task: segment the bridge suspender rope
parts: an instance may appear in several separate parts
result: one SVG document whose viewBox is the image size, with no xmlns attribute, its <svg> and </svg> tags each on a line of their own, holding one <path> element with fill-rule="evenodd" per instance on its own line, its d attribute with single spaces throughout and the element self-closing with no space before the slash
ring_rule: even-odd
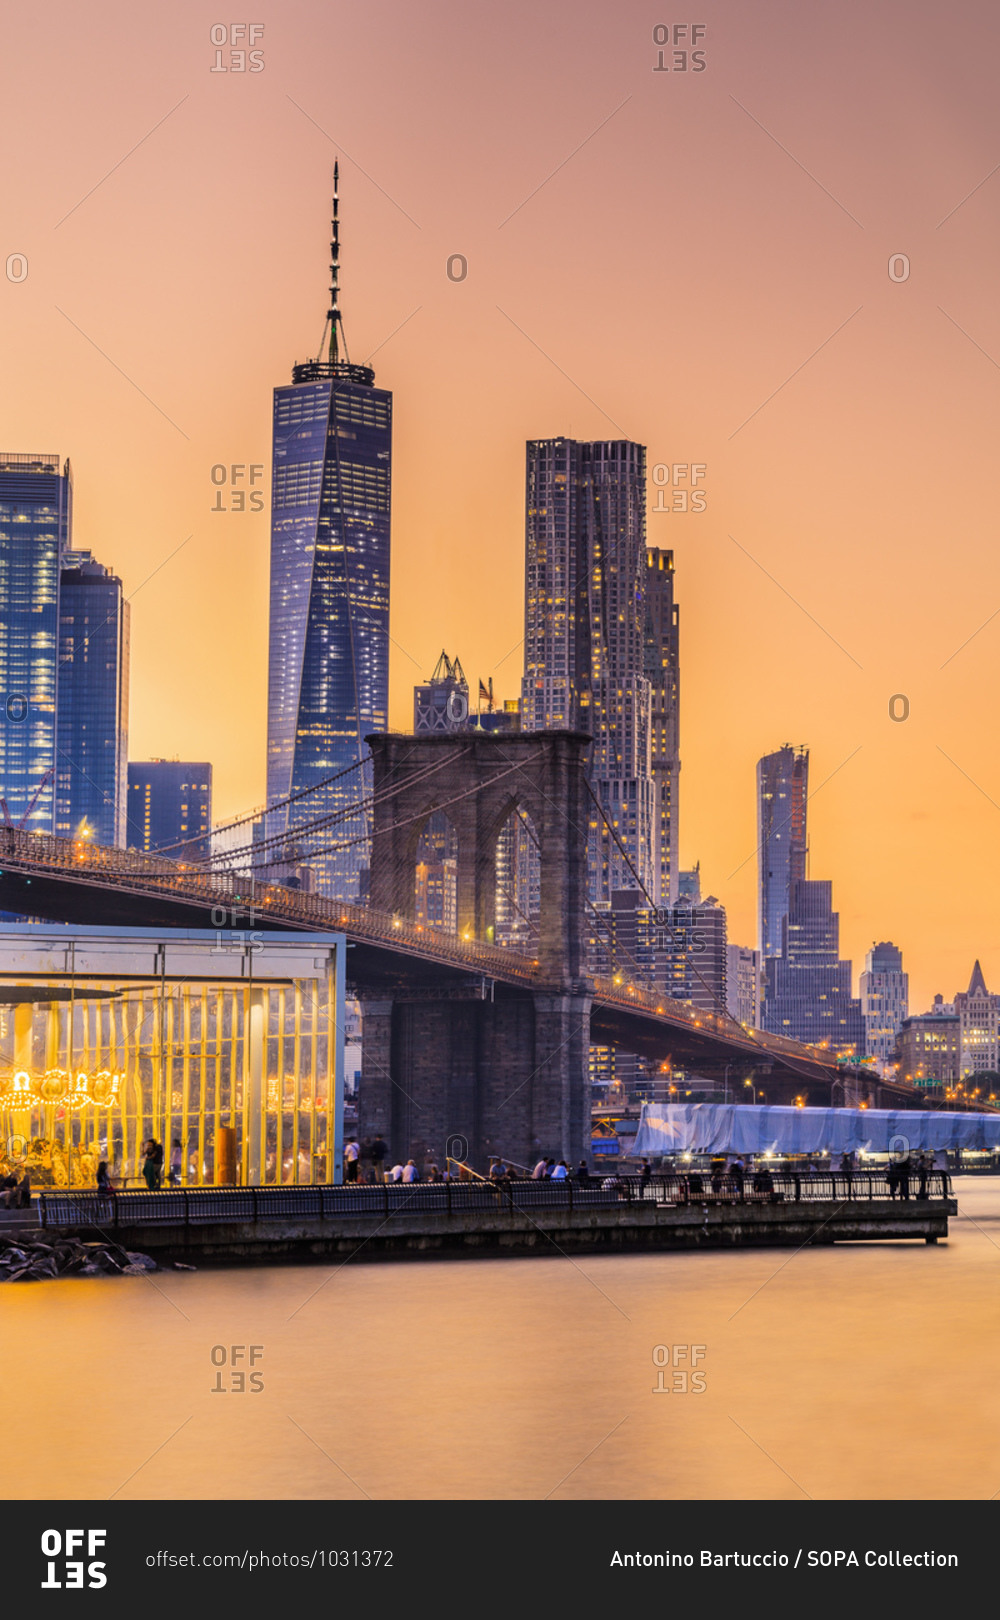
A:
<svg viewBox="0 0 1000 1620">
<path fill-rule="evenodd" d="M 260 841 L 221 852 L 205 861 L 191 864 L 207 868 L 224 867 L 235 862 L 242 856 L 248 854 L 257 860 L 251 859 L 251 865 L 266 866 L 274 861 L 273 855 L 264 861 L 259 858 L 262 852 L 272 845 L 299 842 L 339 821 L 373 808 L 447 766 L 451 762 L 444 760 L 422 771 L 413 773 L 400 784 L 379 794 L 360 799 L 339 810 L 326 813 L 313 820 Z M 341 845 L 323 846 L 319 853 L 349 847 L 353 843 L 364 841 L 372 835 L 367 832 Z M 310 792 L 318 791 L 323 783 L 314 785 Z M 282 801 L 274 810 L 291 801 Z M 329 783 L 336 778 L 323 779 Z"/>
</svg>

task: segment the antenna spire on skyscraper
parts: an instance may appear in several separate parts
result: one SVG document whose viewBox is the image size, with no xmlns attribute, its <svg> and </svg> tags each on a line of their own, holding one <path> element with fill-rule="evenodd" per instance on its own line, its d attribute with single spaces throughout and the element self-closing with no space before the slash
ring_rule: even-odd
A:
<svg viewBox="0 0 1000 1620">
<path fill-rule="evenodd" d="M 340 269 L 339 170 L 339 160 L 335 160 L 333 172 L 333 187 L 331 203 L 329 301 L 318 351 L 313 359 L 293 365 L 293 382 L 315 381 L 332 377 L 370 387 L 374 381 L 374 371 L 369 365 L 351 365 L 341 308 Z"/>
<path fill-rule="evenodd" d="M 329 360 L 335 364 L 338 359 L 338 326 L 341 321 L 339 302 L 339 162 L 335 160 L 333 176 L 331 262 L 330 307 L 328 317 L 330 331 L 329 342 Z"/>
</svg>

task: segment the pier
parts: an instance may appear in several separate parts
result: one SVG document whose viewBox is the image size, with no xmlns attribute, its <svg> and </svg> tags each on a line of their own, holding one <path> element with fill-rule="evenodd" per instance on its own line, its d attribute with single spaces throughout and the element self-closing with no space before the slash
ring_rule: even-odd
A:
<svg viewBox="0 0 1000 1620">
<path fill-rule="evenodd" d="M 38 1200 L 39 1222 L 47 1231 L 98 1234 L 157 1257 L 209 1263 L 334 1257 L 370 1261 L 386 1259 L 620 1253 L 703 1248 L 778 1247 L 912 1239 L 932 1243 L 948 1236 L 948 1218 L 958 1212 L 945 1175 L 934 1171 L 897 1189 L 880 1172 L 748 1175 L 743 1179 L 702 1175 L 657 1175 L 643 1185 L 639 1177 L 615 1176 L 587 1183 L 516 1180 L 498 1184 L 472 1182 L 293 1187 L 220 1187 L 113 1194 L 46 1192 Z"/>
</svg>

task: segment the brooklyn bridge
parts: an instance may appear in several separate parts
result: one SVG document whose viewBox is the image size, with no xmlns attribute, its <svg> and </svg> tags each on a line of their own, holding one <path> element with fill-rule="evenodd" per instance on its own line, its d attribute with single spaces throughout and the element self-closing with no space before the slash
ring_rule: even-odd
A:
<svg viewBox="0 0 1000 1620">
<path fill-rule="evenodd" d="M 603 976 L 588 971 L 588 941 L 600 919 L 587 915 L 587 838 L 603 811 L 591 792 L 586 767 L 590 738 L 571 732 L 489 735 L 473 732 L 424 735 L 380 734 L 369 737 L 372 788 L 350 807 L 310 817 L 299 802 L 294 828 L 218 850 L 205 860 L 175 859 L 0 827 L 0 910 L 71 924 L 222 929 L 233 946 L 250 952 L 263 931 L 340 932 L 348 939 L 348 989 L 363 1008 L 362 1134 L 384 1136 L 395 1155 L 425 1143 L 441 1155 L 449 1138 L 462 1138 L 475 1158 L 495 1152 L 525 1164 L 543 1150 L 577 1161 L 590 1142 L 589 1049 L 592 1043 L 621 1049 L 725 1084 L 736 1100 L 926 1108 L 926 1093 L 881 1079 L 864 1066 L 844 1067 L 823 1050 L 745 1026 L 719 1008 L 708 1010 L 656 993 L 639 964 L 620 953 Z M 345 904 L 305 892 L 273 877 L 293 846 L 333 848 L 361 809 L 371 818 L 370 904 Z M 523 813 L 538 846 L 539 912 L 527 949 L 496 944 L 496 853 L 499 834 L 513 812 Z M 421 833 L 440 810 L 456 830 L 454 932 L 417 919 L 414 876 Z M 250 816 L 231 824 L 237 840 Z"/>
</svg>

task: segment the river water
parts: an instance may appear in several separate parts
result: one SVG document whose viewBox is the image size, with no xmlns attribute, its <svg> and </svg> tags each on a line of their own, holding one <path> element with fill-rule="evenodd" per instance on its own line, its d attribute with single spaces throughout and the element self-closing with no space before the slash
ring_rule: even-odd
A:
<svg viewBox="0 0 1000 1620">
<path fill-rule="evenodd" d="M 270 1267 L 8 1285 L 3 1290 L 2 1375 L 7 1496 L 54 1498 L 751 1498 L 989 1498 L 1000 1488 L 1000 1178 L 966 1178 L 956 1179 L 960 1211 L 947 1242 L 843 1245 L 819 1249 L 584 1258 L 501 1259 Z M 259 1391 L 238 1390 L 252 1347 Z"/>
</svg>

